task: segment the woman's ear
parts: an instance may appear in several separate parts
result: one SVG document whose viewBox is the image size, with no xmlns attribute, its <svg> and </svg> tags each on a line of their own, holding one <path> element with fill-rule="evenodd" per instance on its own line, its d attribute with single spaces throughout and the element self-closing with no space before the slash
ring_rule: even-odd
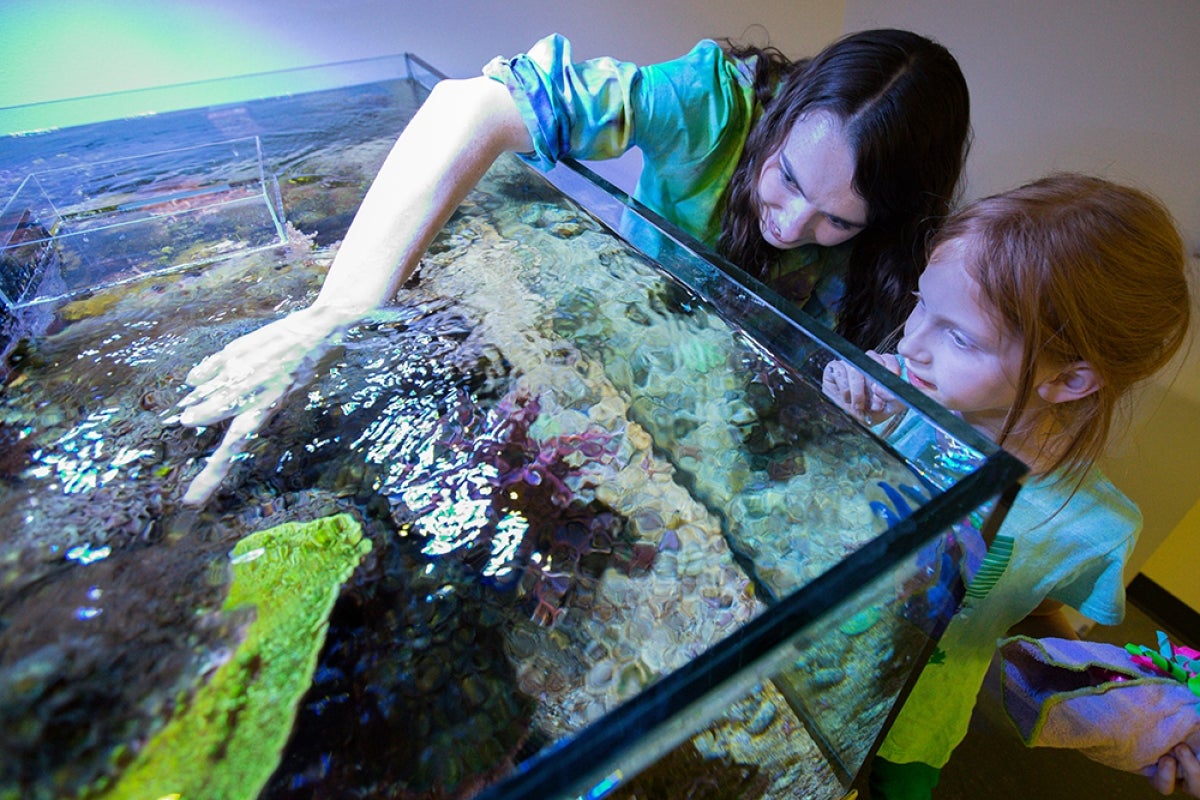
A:
<svg viewBox="0 0 1200 800">
<path fill-rule="evenodd" d="M 1102 386 L 1102 381 L 1090 363 L 1085 361 L 1079 361 L 1071 364 L 1061 370 L 1052 378 L 1041 383 L 1037 389 L 1039 396 L 1048 403 L 1059 403 L 1077 400 L 1095 393 Z"/>
</svg>

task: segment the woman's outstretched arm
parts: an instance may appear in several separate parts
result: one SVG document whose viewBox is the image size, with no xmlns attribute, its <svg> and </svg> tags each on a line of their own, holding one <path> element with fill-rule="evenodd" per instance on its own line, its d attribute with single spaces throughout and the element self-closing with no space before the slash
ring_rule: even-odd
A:
<svg viewBox="0 0 1200 800">
<path fill-rule="evenodd" d="M 531 150 L 531 138 L 506 87 L 486 77 L 440 82 L 399 137 L 362 202 L 314 304 L 235 340 L 197 365 L 186 378 L 193 390 L 180 402 L 179 422 L 189 426 L 203 426 L 233 418 L 221 443 L 189 487 L 183 499 L 186 504 L 204 504 L 228 472 L 232 461 L 292 389 L 309 381 L 318 362 L 345 329 L 391 298 L 415 269 L 428 246 L 458 205 L 502 152 Z"/>
<path fill-rule="evenodd" d="M 499 155 L 509 151 L 528 151 L 533 145 L 515 104 L 504 85 L 481 76 L 469 80 L 440 82 L 396 142 L 360 207 L 341 246 L 314 306 L 341 309 L 351 315 L 361 315 L 391 298 L 412 273 L 434 236 Z"/>
</svg>

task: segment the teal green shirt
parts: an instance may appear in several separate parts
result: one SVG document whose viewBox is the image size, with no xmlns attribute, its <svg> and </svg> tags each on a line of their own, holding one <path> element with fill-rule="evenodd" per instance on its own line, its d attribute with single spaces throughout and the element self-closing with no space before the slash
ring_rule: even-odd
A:
<svg viewBox="0 0 1200 800">
<path fill-rule="evenodd" d="M 644 165 L 634 193 L 637 199 L 711 248 L 718 240 L 724 197 L 750 132 L 762 111 L 752 92 L 756 59 L 731 59 L 716 42 L 705 39 L 680 59 L 644 67 L 606 57 L 574 63 L 569 40 L 557 34 L 541 39 L 529 52 L 510 59 L 496 58 L 484 68 L 484 74 L 505 84 L 518 105 L 533 140 L 533 150 L 522 157 L 545 170 L 567 155 L 584 161 L 615 158 L 635 146 L 642 151 Z M 842 293 L 847 249 L 812 245 L 790 250 L 765 283 L 830 326 L 832 313 Z"/>
</svg>

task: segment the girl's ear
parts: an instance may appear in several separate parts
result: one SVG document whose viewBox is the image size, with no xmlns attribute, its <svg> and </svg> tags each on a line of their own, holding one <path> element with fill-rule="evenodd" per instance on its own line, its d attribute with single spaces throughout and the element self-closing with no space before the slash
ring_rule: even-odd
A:
<svg viewBox="0 0 1200 800">
<path fill-rule="evenodd" d="M 1059 371 L 1056 376 L 1041 383 L 1037 389 L 1039 396 L 1048 403 L 1058 403 L 1081 399 L 1098 391 L 1103 383 L 1090 363 L 1085 361 L 1079 361 L 1071 364 Z"/>
</svg>

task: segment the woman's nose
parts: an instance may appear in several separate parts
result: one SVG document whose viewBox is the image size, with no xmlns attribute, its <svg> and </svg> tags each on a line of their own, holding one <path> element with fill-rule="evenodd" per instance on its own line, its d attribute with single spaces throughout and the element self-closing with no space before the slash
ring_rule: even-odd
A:
<svg viewBox="0 0 1200 800">
<path fill-rule="evenodd" d="M 816 214 L 815 208 L 803 201 L 797 201 L 787 205 L 779 217 L 780 237 L 783 241 L 794 243 L 806 242 L 811 236 Z"/>
</svg>

